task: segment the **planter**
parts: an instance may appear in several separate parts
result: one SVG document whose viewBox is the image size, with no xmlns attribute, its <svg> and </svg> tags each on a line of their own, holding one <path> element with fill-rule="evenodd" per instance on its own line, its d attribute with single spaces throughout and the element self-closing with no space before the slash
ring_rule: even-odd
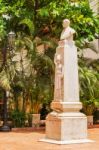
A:
<svg viewBox="0 0 99 150">
<path fill-rule="evenodd" d="M 91 116 L 87 116 L 87 124 L 88 126 L 93 125 L 93 115 L 89 115 Z"/>
<path fill-rule="evenodd" d="M 40 123 L 40 114 L 32 114 L 32 127 L 39 127 Z"/>
<path fill-rule="evenodd" d="M 3 121 L 0 120 L 0 126 L 4 125 L 3 124 Z"/>
<path fill-rule="evenodd" d="M 94 114 L 94 123 L 99 124 L 99 109 L 97 109 Z"/>
</svg>

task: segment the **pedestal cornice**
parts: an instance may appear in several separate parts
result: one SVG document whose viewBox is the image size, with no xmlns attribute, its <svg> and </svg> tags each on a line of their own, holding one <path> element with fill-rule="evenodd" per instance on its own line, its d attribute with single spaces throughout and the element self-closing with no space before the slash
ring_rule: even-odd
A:
<svg viewBox="0 0 99 150">
<path fill-rule="evenodd" d="M 51 104 L 51 108 L 57 112 L 79 112 L 82 107 L 82 103 L 80 102 L 59 102 L 53 101 Z"/>
</svg>

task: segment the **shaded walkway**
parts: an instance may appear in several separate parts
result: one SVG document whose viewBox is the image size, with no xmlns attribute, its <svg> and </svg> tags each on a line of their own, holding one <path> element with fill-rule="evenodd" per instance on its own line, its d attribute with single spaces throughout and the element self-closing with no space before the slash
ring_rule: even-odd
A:
<svg viewBox="0 0 99 150">
<path fill-rule="evenodd" d="M 40 142 L 38 140 L 43 138 L 44 136 L 45 138 L 45 133 L 43 132 L 14 132 L 4 133 L 0 133 L 0 150 L 99 150 L 99 128 L 95 128 L 93 129 L 89 129 L 88 132 L 89 139 L 96 141 L 94 143 L 80 144 L 76 145 L 78 144 L 68 145 L 57 145 L 51 144 Z"/>
</svg>

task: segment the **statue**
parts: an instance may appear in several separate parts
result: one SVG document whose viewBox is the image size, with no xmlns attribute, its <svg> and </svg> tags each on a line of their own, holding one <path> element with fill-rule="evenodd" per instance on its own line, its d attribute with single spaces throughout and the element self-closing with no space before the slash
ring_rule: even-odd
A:
<svg viewBox="0 0 99 150">
<path fill-rule="evenodd" d="M 54 62 L 55 64 L 55 89 L 54 93 L 55 91 L 54 96 L 54 100 L 58 101 L 62 100 L 62 85 L 63 81 L 62 83 L 63 75 L 63 70 L 62 59 L 61 55 L 57 54 L 55 54 Z"/>
<path fill-rule="evenodd" d="M 68 19 L 64 19 L 62 24 L 63 26 L 63 30 L 61 34 L 58 48 L 56 50 L 55 59 L 54 57 L 55 69 L 55 80 L 54 97 L 54 101 L 62 101 L 64 98 L 62 97 L 66 97 L 65 98 L 65 99 L 69 99 L 71 102 L 74 99 L 79 99 L 79 95 L 75 94 L 76 92 L 76 87 L 72 87 L 73 83 L 76 84 L 78 78 L 77 59 L 77 49 L 75 45 L 73 40 L 73 36 L 75 32 L 75 30 L 70 27 L 70 21 Z M 67 85 L 65 88 L 64 81 L 64 72 L 66 72 L 67 76 L 65 79 L 65 81 Z M 65 90 L 69 92 L 65 93 L 67 92 L 64 92 L 64 88 L 66 89 L 68 86 L 68 89 L 70 90 Z M 70 89 L 73 89 L 73 94 L 71 95 Z M 74 76 L 74 67 L 75 69 L 76 74 Z M 69 66 L 68 67 L 64 67 L 64 62 L 65 62 L 65 66 Z M 72 96 L 72 95 L 76 95 L 77 96 Z M 65 52 L 62 51 L 66 50 L 65 51 Z M 73 82 L 72 80 L 73 78 Z M 65 60 L 64 59 L 65 57 Z M 77 88 L 78 90 L 78 87 Z"/>
<path fill-rule="evenodd" d="M 51 109 L 54 110 L 50 113 L 49 113 L 46 119 L 46 139 L 42 140 L 43 141 L 51 143 L 60 144 L 80 143 L 86 141 L 88 142 L 87 137 L 87 119 L 84 114 L 79 112 L 81 110 L 82 106 L 81 102 L 79 100 L 79 83 L 78 72 L 77 53 L 77 49 L 73 40 L 73 36 L 75 32 L 75 30 L 70 27 L 70 22 L 68 19 L 64 19 L 63 22 L 63 28 L 64 28 L 61 34 L 59 44 L 57 48 L 56 49 L 56 53 L 54 58 L 55 68 L 55 78 L 54 95 L 54 99 L 51 104 Z M 78 128 L 79 126 L 79 130 L 78 132 Z"/>
<path fill-rule="evenodd" d="M 75 30 L 70 27 L 70 21 L 68 19 L 64 19 L 63 21 L 63 25 L 62 23 L 64 29 L 63 30 L 61 34 L 60 40 L 66 40 L 66 41 L 69 45 L 69 42 L 72 42 L 73 40 L 73 35 L 75 32 Z"/>
</svg>

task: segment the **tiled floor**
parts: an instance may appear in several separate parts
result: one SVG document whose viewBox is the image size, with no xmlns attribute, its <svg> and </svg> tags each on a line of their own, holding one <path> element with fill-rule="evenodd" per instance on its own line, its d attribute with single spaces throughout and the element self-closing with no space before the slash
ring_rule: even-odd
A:
<svg viewBox="0 0 99 150">
<path fill-rule="evenodd" d="M 41 139 L 45 137 L 45 135 L 44 131 L 34 132 L 35 131 L 27 132 L 10 132 L 4 133 L 0 132 L 0 150 L 99 150 L 99 128 L 92 128 L 94 129 L 89 129 L 88 131 L 88 135 L 89 139 L 94 140 L 94 142 L 92 143 L 81 144 L 65 145 L 60 145 L 50 144 L 42 142 L 39 142 L 39 139 Z"/>
</svg>

